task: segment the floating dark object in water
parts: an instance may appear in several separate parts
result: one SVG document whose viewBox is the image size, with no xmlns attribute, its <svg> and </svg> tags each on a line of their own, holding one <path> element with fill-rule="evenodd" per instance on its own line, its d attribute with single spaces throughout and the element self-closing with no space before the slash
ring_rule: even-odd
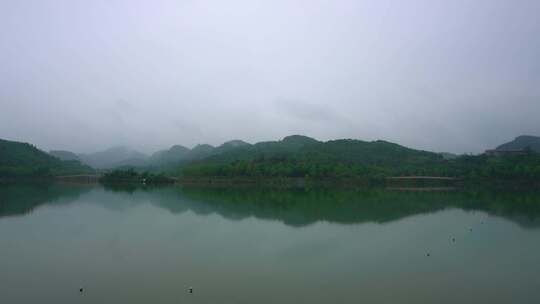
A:
<svg viewBox="0 0 540 304">
<path fill-rule="evenodd" d="M 452 238 L 452 242 L 455 242 L 455 238 Z"/>
<path fill-rule="evenodd" d="M 430 255 L 430 253 L 427 253 L 428 258 Z"/>
<path fill-rule="evenodd" d="M 80 288 L 79 291 L 80 292 L 82 293 L 83 292 L 83 288 Z"/>
<path fill-rule="evenodd" d="M 188 293 L 193 293 L 193 287 L 189 287 L 188 291 L 190 292 Z"/>
</svg>

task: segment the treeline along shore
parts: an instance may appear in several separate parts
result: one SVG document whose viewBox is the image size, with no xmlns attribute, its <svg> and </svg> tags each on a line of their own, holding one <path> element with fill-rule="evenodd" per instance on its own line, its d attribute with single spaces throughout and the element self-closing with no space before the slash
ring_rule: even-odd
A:
<svg viewBox="0 0 540 304">
<path fill-rule="evenodd" d="M 540 145 L 536 145 L 536 137 L 517 138 L 513 144 L 505 143 L 504 148 L 476 155 L 451 155 L 412 149 L 381 140 L 371 142 L 347 139 L 322 142 L 305 136 L 293 135 L 278 141 L 262 142 L 253 145 L 237 141 L 214 148 L 208 145 L 203 149 L 180 149 L 176 146 L 167 156 L 168 162 L 161 159 L 158 165 L 154 163 L 143 163 L 139 166 L 125 165 L 114 168 L 94 168 L 76 159 L 63 160 L 44 152 L 29 144 L 0 140 L 0 180 L 56 179 L 66 181 L 80 181 L 109 183 L 162 184 L 200 184 L 225 185 L 242 184 L 295 185 L 314 184 L 367 186 L 372 185 L 404 185 L 449 186 L 480 182 L 498 182 L 522 184 L 537 187 L 540 181 Z M 170 153 L 182 155 L 189 158 L 171 157 Z M 159 156 L 164 156 L 166 152 L 160 152 Z"/>
</svg>

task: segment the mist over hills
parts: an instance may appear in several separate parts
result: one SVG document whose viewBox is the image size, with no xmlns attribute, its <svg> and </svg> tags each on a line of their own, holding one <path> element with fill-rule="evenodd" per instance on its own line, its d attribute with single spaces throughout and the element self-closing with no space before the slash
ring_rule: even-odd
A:
<svg viewBox="0 0 540 304">
<path fill-rule="evenodd" d="M 536 152 L 540 152 L 540 137 L 527 135 L 522 135 L 517 137 L 513 140 L 507 143 L 501 145 L 496 148 L 496 150 L 519 150 L 530 149 Z"/>
<path fill-rule="evenodd" d="M 157 165 L 161 165 L 169 163 L 172 163 L 180 161 L 185 158 L 187 154 L 191 151 L 190 149 L 181 145 L 175 145 L 170 148 L 166 150 L 161 150 L 156 152 L 151 155 L 148 161 Z"/>
<path fill-rule="evenodd" d="M 61 159 L 76 159 L 97 169 L 108 169 L 120 167 L 159 167 L 186 162 L 204 159 L 208 157 L 251 145 L 241 140 L 232 140 L 226 142 L 219 146 L 215 147 L 208 144 L 201 144 L 197 145 L 191 149 L 181 145 L 174 145 L 167 149 L 156 151 L 149 156 L 145 154 L 127 147 L 116 147 L 98 152 L 86 154 L 77 154 L 67 151 L 51 151 L 50 154 Z"/>
<path fill-rule="evenodd" d="M 230 170 L 232 165 L 239 162 L 244 166 L 254 163 L 274 169 L 285 164 L 291 167 L 308 165 L 314 167 L 327 166 L 355 166 L 359 172 L 368 168 L 387 173 L 392 172 L 394 166 L 402 168 L 400 174 L 428 172 L 429 169 L 446 167 L 434 173 L 448 174 L 447 161 L 459 159 L 465 160 L 461 156 L 418 150 L 383 140 L 367 141 L 352 139 L 342 139 L 323 141 L 301 135 L 291 135 L 275 141 L 265 141 L 252 144 L 239 140 L 228 141 L 216 147 L 206 144 L 200 144 L 190 149 L 181 145 L 174 145 L 169 148 L 155 152 L 150 156 L 127 147 L 115 147 L 99 152 L 77 154 L 69 151 L 55 150 L 46 153 L 29 144 L 2 140 L 0 144 L 0 166 L 4 175 L 23 174 L 33 174 L 40 170 L 42 175 L 53 174 L 65 174 L 91 172 L 95 169 L 106 170 L 117 168 L 131 168 L 176 174 L 188 168 L 207 166 L 222 167 L 218 170 Z M 515 140 L 498 146 L 498 150 L 521 150 L 540 151 L 540 137 L 530 136 L 518 136 Z M 479 168 L 488 164 L 483 159 L 479 158 L 474 161 Z M 459 161 L 460 166 L 471 166 L 471 161 Z"/>
<path fill-rule="evenodd" d="M 53 150 L 48 153 L 61 160 L 68 161 L 77 161 L 97 169 L 110 169 L 122 167 L 159 168 L 199 161 L 223 163 L 238 160 L 251 160 L 263 157 L 278 157 L 305 154 L 320 159 L 338 159 L 371 163 L 379 161 L 395 161 L 406 159 L 411 162 L 416 157 L 434 160 L 441 159 L 440 155 L 431 152 L 415 150 L 385 141 L 379 140 L 370 142 L 358 140 L 347 139 L 333 140 L 324 142 L 304 135 L 291 135 L 276 141 L 265 141 L 252 144 L 237 139 L 228 141 L 216 147 L 206 144 L 200 144 L 190 149 L 181 145 L 174 145 L 170 148 L 158 151 L 149 156 L 145 154 L 127 147 L 114 147 L 106 150 L 93 153 L 76 153 L 60 150 Z"/>
<path fill-rule="evenodd" d="M 61 160 L 65 161 L 74 160 L 81 161 L 80 156 L 72 152 L 63 150 L 52 150 L 48 152 L 50 153 L 49 154 Z"/>
<path fill-rule="evenodd" d="M 228 141 L 216 147 L 208 144 L 199 144 L 191 149 L 182 145 L 174 145 L 167 149 L 154 152 L 150 156 L 127 147 L 114 147 L 100 152 L 84 154 L 77 154 L 67 151 L 51 151 L 50 154 L 64 160 L 79 160 L 83 163 L 98 169 L 109 169 L 121 167 L 160 168 L 197 161 L 205 160 L 205 162 L 220 163 L 229 162 L 237 160 L 251 160 L 262 157 L 270 157 L 297 154 L 308 154 L 312 157 L 320 159 L 339 159 L 357 163 L 370 164 L 381 162 L 397 164 L 404 161 L 414 163 L 444 159 L 455 159 L 458 155 L 447 153 L 437 153 L 412 149 L 397 144 L 382 140 L 366 141 L 351 139 L 337 139 L 324 142 L 304 135 L 291 135 L 285 137 L 281 140 L 260 142 L 252 144 L 237 139 Z M 540 151 L 540 137 L 522 135 L 510 142 L 501 145 L 496 148 L 504 150 L 530 148 L 534 151 Z"/>
<path fill-rule="evenodd" d="M 197 161 L 214 162 L 222 163 L 237 160 L 251 160 L 263 157 L 281 157 L 287 155 L 295 155 L 306 154 L 321 159 L 344 159 L 369 163 L 380 161 L 390 161 L 395 162 L 405 159 L 412 162 L 415 156 L 433 160 L 442 159 L 439 155 L 431 152 L 415 150 L 385 141 L 379 140 L 371 142 L 349 139 L 332 140 L 325 142 L 303 135 L 292 135 L 276 141 L 265 141 L 252 144 L 239 140 L 228 141 L 217 147 L 207 144 L 200 144 L 190 149 L 181 145 L 175 145 L 168 149 L 155 152 L 151 156 L 123 147 L 112 148 L 104 151 L 90 154 L 78 154 L 79 159 L 84 163 L 98 169 L 107 169 L 119 167 L 160 167 Z M 54 152 L 58 157 L 73 157 L 72 153 L 62 153 Z"/>
<path fill-rule="evenodd" d="M 141 166 L 145 166 L 147 163 L 148 156 L 145 154 L 129 148 L 127 147 L 120 146 L 118 147 L 114 147 L 101 151 L 93 153 L 80 153 L 78 154 L 70 151 L 60 150 L 53 150 L 49 151 L 49 154 L 63 161 L 75 160 L 97 169 L 103 169 L 119 167 L 132 166 L 136 167 Z"/>
<path fill-rule="evenodd" d="M 404 161 L 415 163 L 442 160 L 441 156 L 436 153 L 407 148 L 394 143 L 380 140 L 370 142 L 350 139 L 333 140 L 324 142 L 304 135 L 292 135 L 276 141 L 266 141 L 250 144 L 241 140 L 234 140 L 228 141 L 217 147 L 206 144 L 200 144 L 190 149 L 181 145 L 175 145 L 167 149 L 158 151 L 149 156 L 139 152 L 123 147 L 112 148 L 104 151 L 90 154 L 80 154 L 76 155 L 82 162 L 98 169 L 109 169 L 123 167 L 132 167 L 158 170 L 195 162 L 216 163 L 226 163 L 241 160 L 249 161 L 262 158 L 305 157 L 321 161 L 335 160 L 367 164 L 373 164 L 378 162 L 393 163 Z M 55 156 L 66 158 L 73 158 L 75 154 L 64 151 L 51 151 Z"/>
<path fill-rule="evenodd" d="M 121 146 L 119 147 L 113 147 L 109 149 L 102 151 L 94 153 L 86 154 L 78 154 L 81 161 L 86 164 L 98 169 L 102 169 L 109 168 L 125 166 L 140 166 L 145 164 L 145 160 L 149 157 L 145 154 L 137 151 L 126 147 Z"/>
</svg>

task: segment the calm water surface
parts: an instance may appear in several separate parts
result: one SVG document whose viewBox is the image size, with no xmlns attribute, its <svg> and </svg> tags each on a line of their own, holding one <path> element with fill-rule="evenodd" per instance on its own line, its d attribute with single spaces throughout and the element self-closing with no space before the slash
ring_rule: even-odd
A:
<svg viewBox="0 0 540 304">
<path fill-rule="evenodd" d="M 153 189 L 106 189 L 99 186 L 50 185 L 0 185 L 0 303 L 540 303 L 540 194 L 481 191 L 442 193 L 410 193 L 387 191 L 381 189 L 347 190 L 196 189 L 173 187 Z M 193 295 L 187 292 L 193 286 Z"/>
</svg>

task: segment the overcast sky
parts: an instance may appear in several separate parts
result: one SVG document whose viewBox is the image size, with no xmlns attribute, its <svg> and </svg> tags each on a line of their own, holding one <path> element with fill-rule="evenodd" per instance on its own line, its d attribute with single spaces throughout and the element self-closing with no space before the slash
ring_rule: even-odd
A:
<svg viewBox="0 0 540 304">
<path fill-rule="evenodd" d="M 200 143 L 220 144 L 228 139 L 241 139 L 251 142 L 278 139 L 291 134 L 304 134 L 323 140 L 339 138 L 383 139 L 420 149 L 456 152 L 480 152 L 523 134 L 540 135 L 540 0 L 494 0 L 297 1 L 289 0 L 143 1 L 1 0 L 0 5 L 0 138 L 30 142 L 45 150 L 64 149 L 80 152 L 91 152 L 123 144 L 148 153 L 175 144 L 190 146 Z"/>
</svg>

